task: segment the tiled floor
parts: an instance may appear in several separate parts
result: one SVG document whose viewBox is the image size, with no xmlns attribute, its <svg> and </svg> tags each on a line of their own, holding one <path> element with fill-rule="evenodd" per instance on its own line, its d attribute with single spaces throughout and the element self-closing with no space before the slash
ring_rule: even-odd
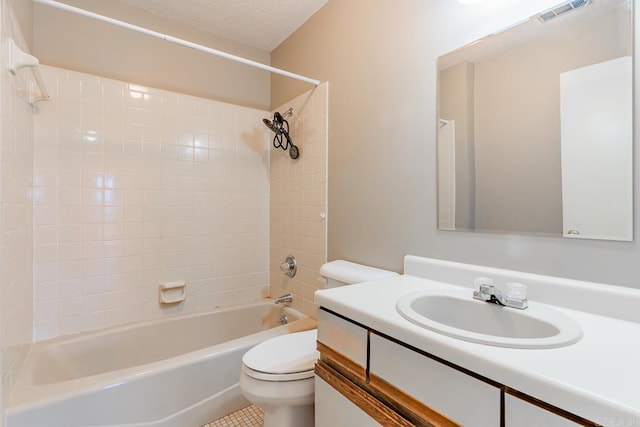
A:
<svg viewBox="0 0 640 427">
<path fill-rule="evenodd" d="M 224 417 L 214 421 L 201 427 L 262 427 L 264 418 L 262 411 L 254 405 L 253 405 L 232 413 Z"/>
</svg>

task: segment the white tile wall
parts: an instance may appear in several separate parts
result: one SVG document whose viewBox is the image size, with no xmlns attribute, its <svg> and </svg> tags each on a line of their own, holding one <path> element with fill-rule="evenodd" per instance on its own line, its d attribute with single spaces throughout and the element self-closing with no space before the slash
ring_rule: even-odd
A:
<svg viewBox="0 0 640 427">
<path fill-rule="evenodd" d="M 268 295 L 269 241 L 269 146 L 262 120 L 266 112 L 149 88 L 51 67 L 43 67 L 43 76 L 53 94 L 53 100 L 40 108 L 35 118 L 34 184 L 33 190 L 34 240 L 33 254 L 35 339 L 39 340 L 129 322 L 259 298 Z M 163 307 L 158 304 L 158 283 L 180 279 L 187 280 L 187 300 L 177 306 Z"/>
<path fill-rule="evenodd" d="M 33 76 L 28 69 L 19 70 L 17 76 L 13 76 L 2 66 L 2 76 L 0 80 L 0 124 L 1 132 L 0 153 L 0 337 L 2 348 L 0 359 L 2 370 L 2 392 L 0 426 L 2 425 L 3 411 L 31 341 L 33 288 L 32 275 L 32 207 L 31 192 L 33 165 L 33 115 L 32 108 L 27 102 L 28 90 L 33 82 Z M 0 6 L 0 22 L 3 42 L 7 37 L 12 38 L 21 49 L 27 51 L 21 31 L 10 10 L 6 1 L 1 1 Z"/>
<path fill-rule="evenodd" d="M 295 114 L 287 119 L 290 126 L 290 134 L 293 141 L 300 148 L 300 157 L 296 160 L 290 159 L 289 153 L 279 149 L 272 149 L 270 171 L 271 191 L 270 220 L 271 295 L 276 296 L 289 292 L 294 294 L 293 307 L 315 317 L 315 308 L 313 304 L 313 293 L 323 285 L 319 279 L 319 268 L 327 259 L 326 241 L 327 201 L 328 83 L 324 83 L 318 87 L 277 108 L 282 113 L 292 107 Z M 290 278 L 280 271 L 279 267 L 289 253 L 297 257 L 298 271 L 294 278 Z"/>
</svg>

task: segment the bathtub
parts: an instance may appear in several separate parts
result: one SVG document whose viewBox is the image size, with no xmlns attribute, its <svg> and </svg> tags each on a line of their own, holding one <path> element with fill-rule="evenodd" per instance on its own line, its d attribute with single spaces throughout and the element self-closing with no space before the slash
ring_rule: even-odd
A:
<svg viewBox="0 0 640 427">
<path fill-rule="evenodd" d="M 96 332 L 81 334 L 35 343 L 31 349 L 6 409 L 6 427 L 66 427 L 109 426 L 152 427 L 197 427 L 248 405 L 239 388 L 242 355 L 253 346 L 268 338 L 287 333 L 315 328 L 315 320 L 286 307 L 276 306 L 271 298 L 257 302 L 118 327 Z M 285 313 L 289 323 L 280 326 L 279 319 Z"/>
</svg>

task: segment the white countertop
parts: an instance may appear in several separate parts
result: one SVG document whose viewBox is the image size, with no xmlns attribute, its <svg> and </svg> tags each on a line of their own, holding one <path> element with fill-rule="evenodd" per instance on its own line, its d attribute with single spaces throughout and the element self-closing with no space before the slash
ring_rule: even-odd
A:
<svg viewBox="0 0 640 427">
<path fill-rule="evenodd" d="M 461 287 L 410 275 L 403 275 L 387 279 L 315 292 L 315 303 L 384 334 L 517 390 L 605 426 L 640 426 L 640 323 L 554 306 L 558 310 L 568 315 L 578 322 L 583 329 L 584 337 L 578 342 L 569 346 L 551 349 L 513 349 L 474 343 L 448 337 L 413 324 L 398 314 L 394 305 L 400 297 L 417 291 Z M 469 298 L 473 292 L 469 288 Z"/>
</svg>

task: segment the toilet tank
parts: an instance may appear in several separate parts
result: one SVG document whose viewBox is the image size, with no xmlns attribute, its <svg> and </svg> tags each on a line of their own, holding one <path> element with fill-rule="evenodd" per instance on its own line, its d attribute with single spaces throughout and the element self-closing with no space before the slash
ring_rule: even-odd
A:
<svg viewBox="0 0 640 427">
<path fill-rule="evenodd" d="M 352 284 L 376 280 L 399 275 L 395 272 L 386 270 L 355 263 L 343 260 L 335 260 L 322 265 L 319 271 L 321 275 L 326 281 L 325 289 Z"/>
</svg>

